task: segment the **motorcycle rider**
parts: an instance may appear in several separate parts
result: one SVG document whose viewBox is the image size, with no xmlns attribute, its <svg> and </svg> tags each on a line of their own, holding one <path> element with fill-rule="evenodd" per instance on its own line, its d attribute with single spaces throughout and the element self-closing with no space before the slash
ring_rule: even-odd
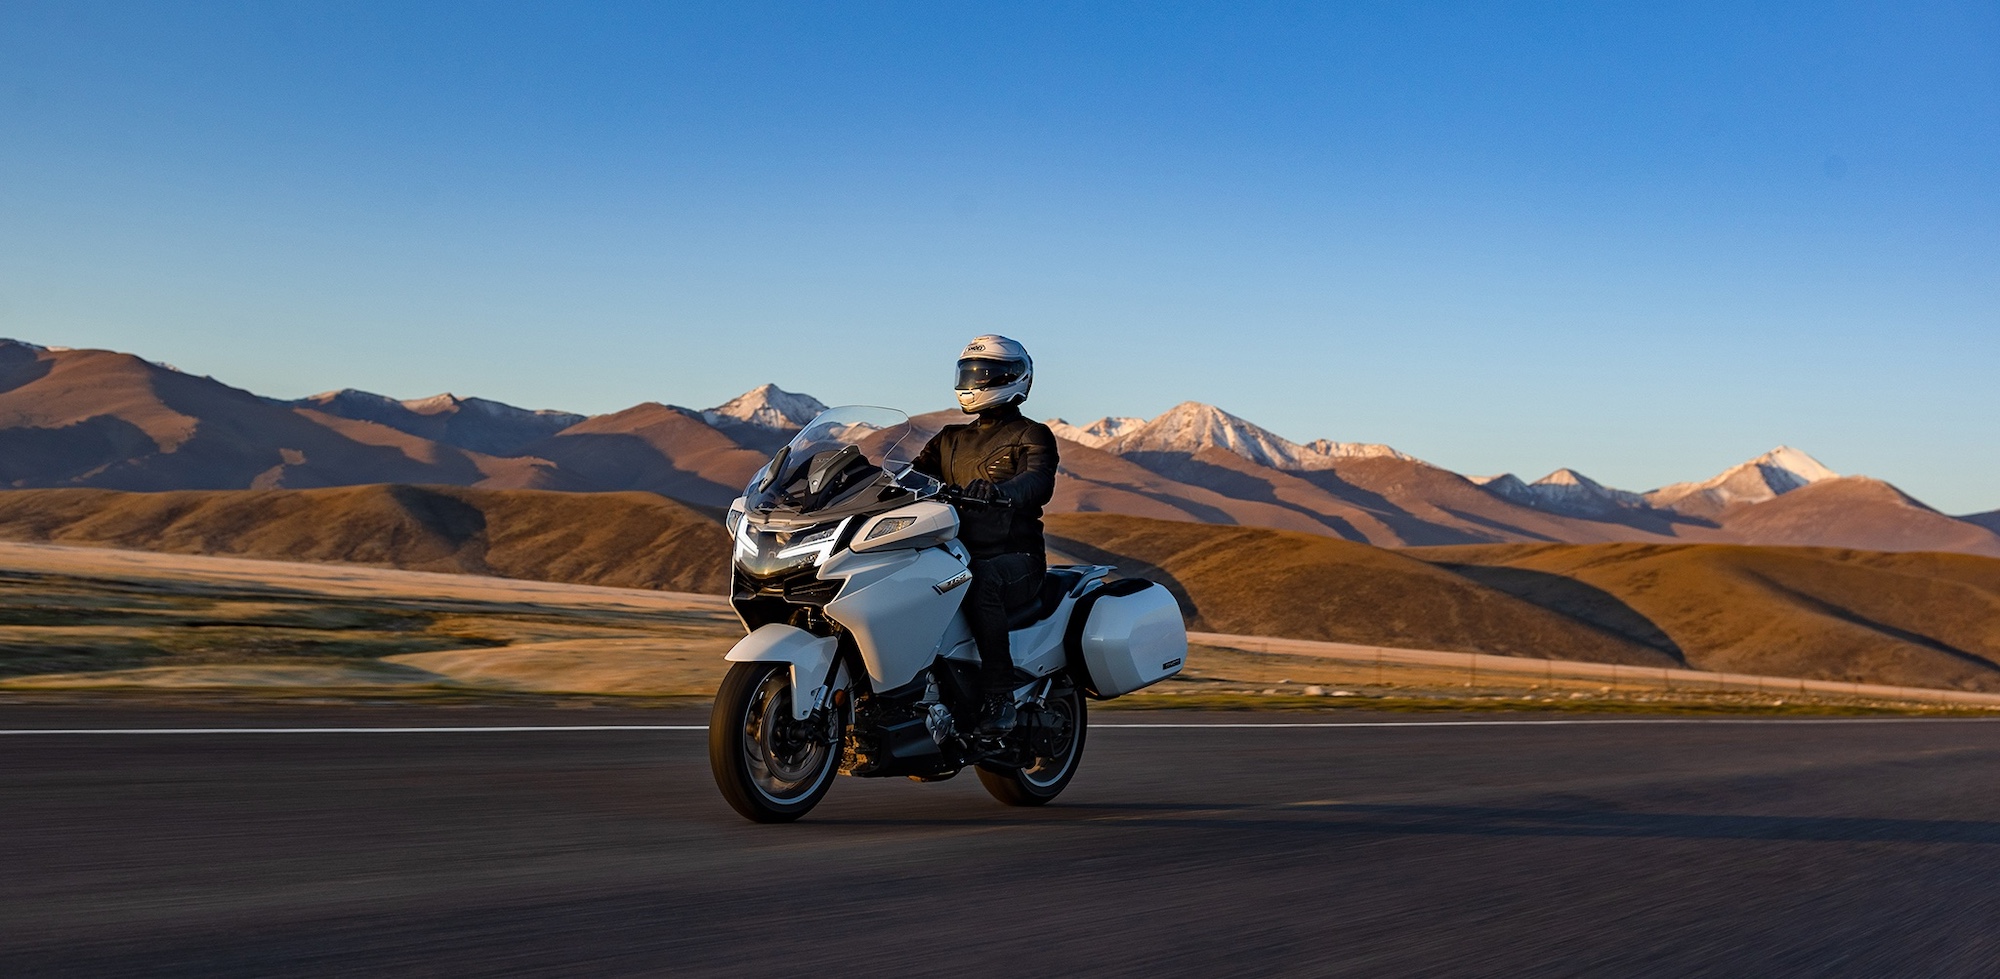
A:
<svg viewBox="0 0 2000 979">
<path fill-rule="evenodd" d="M 976 417 L 971 423 L 945 427 L 924 446 L 913 467 L 955 488 L 969 501 L 1008 505 L 961 507 L 959 539 L 969 552 L 972 577 L 963 608 L 981 657 L 984 699 L 977 721 L 980 734 L 999 735 L 1015 726 L 1014 677 L 1007 627 L 1008 614 L 1038 596 L 1046 566 L 1041 509 L 1052 499 L 1058 462 L 1056 438 L 1048 427 L 1025 417 L 1019 409 L 1032 384 L 1033 363 L 1022 344 L 1000 335 L 985 335 L 973 339 L 959 355 L 955 388 L 961 410 Z"/>
</svg>

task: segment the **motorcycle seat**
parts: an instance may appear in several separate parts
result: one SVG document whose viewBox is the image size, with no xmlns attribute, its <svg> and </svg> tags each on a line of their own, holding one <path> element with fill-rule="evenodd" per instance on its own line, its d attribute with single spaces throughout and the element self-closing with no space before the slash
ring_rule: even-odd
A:
<svg viewBox="0 0 2000 979">
<path fill-rule="evenodd" d="M 1044 574 L 1039 592 L 1029 603 L 1010 611 L 1007 627 L 1010 631 L 1024 628 L 1046 620 L 1060 607 L 1063 600 L 1082 580 L 1083 572 L 1064 568 L 1051 568 Z"/>
</svg>

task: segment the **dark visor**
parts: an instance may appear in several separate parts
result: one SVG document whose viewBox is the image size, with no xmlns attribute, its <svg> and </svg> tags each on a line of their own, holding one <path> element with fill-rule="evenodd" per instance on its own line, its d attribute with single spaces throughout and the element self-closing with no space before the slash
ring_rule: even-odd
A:
<svg viewBox="0 0 2000 979">
<path fill-rule="evenodd" d="M 962 359 L 957 364 L 956 390 L 983 390 L 1007 385 L 1019 380 L 1026 371 L 1026 362 L 1015 360 Z"/>
</svg>

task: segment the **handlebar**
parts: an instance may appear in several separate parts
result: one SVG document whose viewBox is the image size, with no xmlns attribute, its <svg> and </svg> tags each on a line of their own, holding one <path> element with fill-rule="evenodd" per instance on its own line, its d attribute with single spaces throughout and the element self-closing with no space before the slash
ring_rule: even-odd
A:
<svg viewBox="0 0 2000 979">
<path fill-rule="evenodd" d="M 938 497 L 956 506 L 967 506 L 1012 509 L 1014 502 L 1001 495 L 989 500 L 977 500 L 966 497 L 961 489 L 946 485 L 939 492 Z"/>
</svg>

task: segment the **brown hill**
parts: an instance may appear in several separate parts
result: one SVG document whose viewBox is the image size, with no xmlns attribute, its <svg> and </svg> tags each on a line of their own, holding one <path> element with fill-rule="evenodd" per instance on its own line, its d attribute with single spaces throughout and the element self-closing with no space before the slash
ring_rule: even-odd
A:
<svg viewBox="0 0 2000 979">
<path fill-rule="evenodd" d="M 1719 545 L 1545 544 L 1413 548 L 1396 552 L 1316 534 L 1100 514 L 1054 514 L 1050 516 L 1051 550 L 1071 559 L 1107 563 L 1163 581 L 1176 590 L 1197 629 L 1417 648 L 1437 648 L 1805 677 L 2000 691 L 2000 560 L 1967 555 Z M 573 493 L 380 485 L 321 489 L 132 493 L 87 489 L 0 492 L 0 539 L 299 560 L 333 561 L 604 585 L 721 592 L 727 583 L 727 543 L 714 515 L 648 493 Z"/>
<path fill-rule="evenodd" d="M 1400 530 L 1389 522 L 1402 515 L 1390 508 L 1360 505 L 1336 496 L 1296 474 L 1263 466 L 1227 449 L 1209 447 L 1193 453 L 1127 453 L 1119 457 L 1186 485 L 1199 485 L 1226 496 L 1299 515 L 1311 522 L 1299 529 L 1386 546 L 1407 543 L 1408 524 Z M 1273 526 L 1270 522 L 1258 521 L 1258 525 Z"/>
<path fill-rule="evenodd" d="M 193 376 L 125 354 L 96 350 L 52 350 L 0 340 L 0 487 L 94 486 L 135 490 L 318 486 L 373 482 L 501 483 L 534 486 L 548 479 L 547 463 L 531 458 L 501 459 L 434 443 L 387 427 L 279 404 L 205 377 Z"/>
<path fill-rule="evenodd" d="M 302 561 L 328 561 L 587 584 L 720 593 L 728 587 L 728 541 L 713 515 L 645 493 L 581 494 L 394 485 L 305 490 L 194 491 L 134 493 L 84 489 L 0 491 L 0 539 Z"/>
<path fill-rule="evenodd" d="M 1593 518 L 1552 513 L 1506 500 L 1458 474 L 1415 460 L 1386 457 L 1345 459 L 1328 469 L 1299 471 L 1272 469 L 1224 449 L 1206 448 L 1194 453 L 1129 452 L 1119 455 L 1078 446 L 1078 450 L 1143 468 L 1169 487 L 1198 487 L 1227 500 L 1193 519 L 1314 532 L 1386 546 L 1504 542 L 1716 539 L 1722 533 L 1706 521 L 1664 511 L 1632 509 Z M 1104 500 L 1093 509 L 1174 519 L 1170 513 L 1148 512 L 1147 503 L 1161 493 Z"/>
<path fill-rule="evenodd" d="M 462 398 L 449 394 L 403 402 L 365 391 L 342 389 L 291 401 L 292 406 L 312 409 L 329 415 L 380 424 L 426 440 L 496 456 L 518 455 L 524 446 L 584 420 L 584 415 L 548 410 L 528 410 L 481 398 Z"/>
<path fill-rule="evenodd" d="M 599 490 L 644 490 L 703 505 L 726 507 L 769 458 L 768 452 L 750 449 L 705 422 L 699 413 L 668 405 L 647 403 L 615 413 L 589 418 L 547 439 L 525 446 L 523 453 L 552 462 L 567 477 L 587 488 Z"/>
<path fill-rule="evenodd" d="M 0 339 L 0 488 L 98 487 L 127 490 L 298 488 L 396 483 L 574 491 L 649 491 L 704 506 L 726 505 L 816 401 L 766 386 L 707 413 L 654 403 L 592 418 L 449 396 L 402 402 L 356 391 L 339 391 L 287 404 L 111 350 L 54 350 Z M 1948 518 L 1882 484 L 1793 473 L 1807 456 L 1773 469 L 1784 448 L 1711 480 L 1716 513 L 1706 516 L 1617 504 L 1584 511 L 1503 492 L 1518 480 L 1484 488 L 1457 474 L 1390 452 L 1338 458 L 1314 446 L 1293 445 L 1216 409 L 1188 403 L 1167 414 L 1191 423 L 1168 433 L 1161 418 L 1146 424 L 1159 438 L 1120 439 L 1107 450 L 1066 442 L 1054 510 L 1105 513 L 1308 532 L 1391 547 L 1518 542 L 1707 541 L 2000 553 L 1999 518 Z M 955 411 L 918 416 L 919 429 L 931 430 L 965 417 Z"/>
<path fill-rule="evenodd" d="M 1716 545 L 1601 544 L 1597 545 L 1514 545 L 1409 549 L 1404 553 L 1545 607 L 1679 653 L 1695 668 L 1771 675 L 2000 691 L 2000 560 L 1969 555 Z"/>
<path fill-rule="evenodd" d="M 1863 477 L 1847 477 L 1818 481 L 1762 503 L 1734 508 L 1723 515 L 1723 528 L 1743 543 L 1834 547 L 1884 551 L 1946 551 L 2000 557 L 2000 535 L 1976 522 L 1948 517 L 1913 499 L 1888 483 Z"/>
<path fill-rule="evenodd" d="M 1150 577 L 1175 588 L 1195 629 L 1411 648 L 1442 649 L 1663 666 L 1680 665 L 1670 653 L 1581 622 L 1389 550 L 1312 534 L 1165 521 L 1104 514 L 1060 514 L 1049 517 L 1050 549 L 1072 559 L 1116 565 L 1125 573 Z"/>
<path fill-rule="evenodd" d="M 1411 544 L 1550 541 L 1581 542 L 1636 540 L 1710 539 L 1717 533 L 1710 524 L 1667 511 L 1631 509 L 1608 510 L 1594 517 L 1558 514 L 1509 501 L 1458 474 L 1417 460 L 1380 457 L 1342 460 L 1329 470 L 1299 474 L 1332 493 L 1355 502 L 1372 501 L 1377 508 L 1397 515 L 1388 519 Z"/>
</svg>

